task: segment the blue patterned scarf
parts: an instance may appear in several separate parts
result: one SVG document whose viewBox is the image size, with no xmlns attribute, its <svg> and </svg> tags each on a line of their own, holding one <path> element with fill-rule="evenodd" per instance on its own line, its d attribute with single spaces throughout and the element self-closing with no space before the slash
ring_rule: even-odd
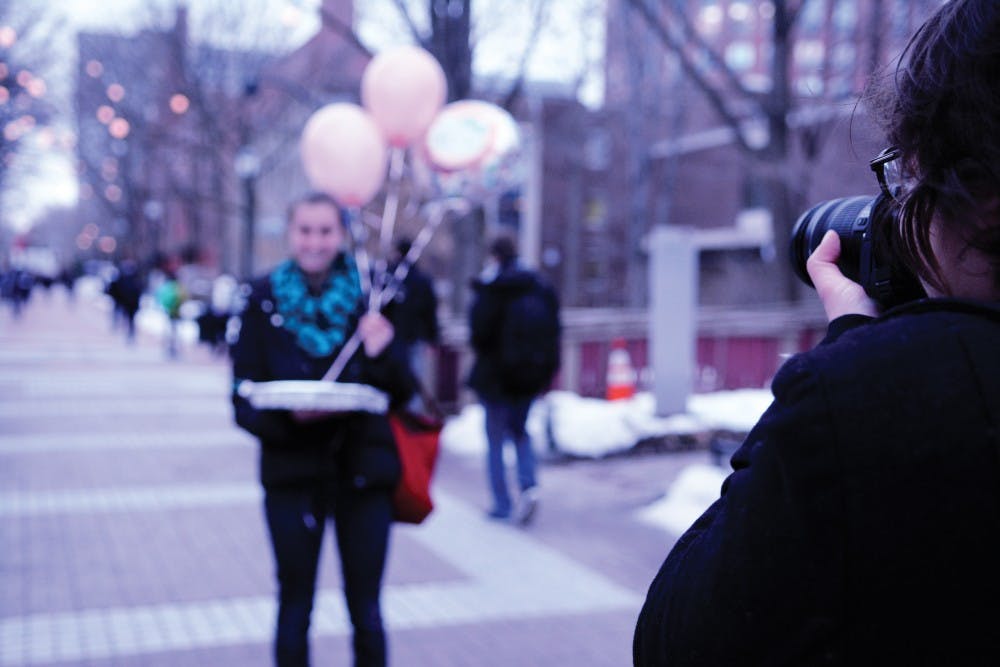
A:
<svg viewBox="0 0 1000 667">
<path fill-rule="evenodd" d="M 319 358 L 330 356 L 341 346 L 349 334 L 348 326 L 354 313 L 359 309 L 361 294 L 357 269 L 352 257 L 342 252 L 335 261 L 318 295 L 310 294 L 305 275 L 294 261 L 288 260 L 279 265 L 269 276 L 277 312 L 282 318 L 282 326 L 293 335 L 299 347 L 312 357 Z"/>
</svg>

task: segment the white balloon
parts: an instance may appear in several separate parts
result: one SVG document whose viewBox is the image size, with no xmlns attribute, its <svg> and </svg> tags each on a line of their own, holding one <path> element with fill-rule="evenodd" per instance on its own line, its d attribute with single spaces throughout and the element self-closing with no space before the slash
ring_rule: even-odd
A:
<svg viewBox="0 0 1000 667">
<path fill-rule="evenodd" d="M 516 121 L 508 112 L 496 105 L 478 100 L 462 100 L 445 106 L 428 129 L 421 149 L 435 172 L 439 190 L 447 197 L 458 193 L 470 199 L 482 199 L 513 188 L 521 182 L 521 142 L 520 131 Z"/>
</svg>

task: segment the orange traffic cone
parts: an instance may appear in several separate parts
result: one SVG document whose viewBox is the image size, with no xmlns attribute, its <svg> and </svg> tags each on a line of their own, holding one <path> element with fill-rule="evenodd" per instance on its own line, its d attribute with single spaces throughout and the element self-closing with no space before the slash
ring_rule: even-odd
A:
<svg viewBox="0 0 1000 667">
<path fill-rule="evenodd" d="M 637 374 L 633 366 L 624 338 L 616 338 L 612 342 L 608 360 L 606 382 L 606 399 L 611 401 L 631 398 L 635 394 L 636 388 Z"/>
</svg>

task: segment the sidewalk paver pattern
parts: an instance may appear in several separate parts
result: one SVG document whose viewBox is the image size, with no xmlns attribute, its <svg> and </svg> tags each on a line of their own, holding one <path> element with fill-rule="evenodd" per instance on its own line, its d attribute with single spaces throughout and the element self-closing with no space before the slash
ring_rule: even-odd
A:
<svg viewBox="0 0 1000 667">
<path fill-rule="evenodd" d="M 268 665 L 275 611 L 272 561 L 262 519 L 254 440 L 231 424 L 228 363 L 195 346 L 184 349 L 179 359 L 167 360 L 159 341 L 146 333 L 132 346 L 111 329 L 110 315 L 96 299 L 69 301 L 63 292 L 37 293 L 20 319 L 0 311 L 0 665 Z M 436 512 L 421 526 L 395 526 L 383 598 L 392 664 L 406 666 L 620 666 L 630 664 L 631 632 L 646 586 L 675 537 L 634 521 L 635 508 L 657 497 L 684 464 L 705 459 L 703 451 L 542 466 L 541 509 L 537 521 L 527 530 L 490 521 L 484 517 L 486 494 L 482 463 L 444 453 L 435 482 Z M 331 532 L 325 543 L 312 631 L 313 664 L 349 664 L 349 630 Z"/>
</svg>

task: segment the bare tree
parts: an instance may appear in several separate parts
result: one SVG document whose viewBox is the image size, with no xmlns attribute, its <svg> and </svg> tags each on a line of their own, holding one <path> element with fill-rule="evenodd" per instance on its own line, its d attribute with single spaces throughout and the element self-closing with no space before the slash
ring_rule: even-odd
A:
<svg viewBox="0 0 1000 667">
<path fill-rule="evenodd" d="M 395 20 L 402 35 L 430 52 L 438 59 L 446 75 L 450 101 L 474 97 L 489 98 L 508 110 L 513 110 L 523 92 L 531 61 L 543 36 L 556 28 L 553 12 L 558 3 L 548 0 L 498 0 L 482 5 L 474 12 L 471 0 L 383 0 L 381 15 L 369 8 L 368 20 Z M 495 82 L 473 81 L 473 65 L 479 47 L 490 35 L 505 30 L 522 35 L 516 44 L 507 44 L 506 75 Z M 323 22 L 338 30 L 367 52 L 371 52 L 356 33 L 323 11 Z M 385 10 L 390 5 L 395 11 L 395 16 L 390 18 Z M 587 0 L 583 5 L 594 6 L 593 0 Z"/>
<path fill-rule="evenodd" d="M 380 23 L 381 33 L 399 42 L 411 42 L 423 47 L 437 58 L 446 76 L 449 102 L 472 97 L 493 102 L 525 120 L 534 121 L 525 97 L 530 70 L 544 37 L 557 29 L 582 31 L 579 23 L 559 26 L 559 3 L 552 0 L 496 0 L 475 5 L 469 0 L 385 0 L 356 5 L 369 27 L 373 21 Z M 452 221 L 451 283 L 457 287 L 452 293 L 451 306 L 456 313 L 464 310 L 467 293 L 461 286 L 478 271 L 482 256 L 482 240 L 486 231 L 498 216 L 477 207 L 461 219 Z M 358 34 L 329 12 L 322 11 L 322 20 L 327 27 L 341 34 L 367 54 L 373 51 Z M 576 88 L 563 87 L 568 94 L 577 93 L 593 60 L 574 54 L 580 64 L 577 70 L 563 73 Z M 479 57 L 496 58 L 493 69 L 497 76 L 473 78 L 473 66 Z M 512 36 L 498 49 L 483 46 L 500 34 Z M 587 0 L 580 5 L 593 9 L 602 3 Z M 495 51 L 503 52 L 503 58 L 497 58 Z"/>
<path fill-rule="evenodd" d="M 84 192 L 103 217 L 116 220 L 126 247 L 143 256 L 158 250 L 176 250 L 182 245 L 217 250 L 222 256 L 214 258 L 227 270 L 250 269 L 234 250 L 237 225 L 246 218 L 246 207 L 253 205 L 235 185 L 236 156 L 251 142 L 254 99 L 263 69 L 277 57 L 283 28 L 267 14 L 267 0 L 246 3 L 218 2 L 201 6 L 199 14 L 191 14 L 184 3 L 150 6 L 140 21 L 150 27 L 132 35 L 102 33 L 80 35 L 81 67 L 76 107 L 80 122 L 80 169 L 87 186 Z"/>
<path fill-rule="evenodd" d="M 56 63 L 56 56 L 49 46 L 54 36 L 61 28 L 60 22 L 43 7 L 36 5 L 32 6 L 5 1 L 0 3 L 0 193 L 5 194 L 12 185 L 10 175 L 20 172 L 20 176 L 29 176 L 43 149 L 54 142 L 54 131 L 49 127 L 55 117 L 49 79 Z"/>
<path fill-rule="evenodd" d="M 838 0 L 773 0 L 769 40 L 770 61 L 764 89 L 749 86 L 741 74 L 728 65 L 716 45 L 691 21 L 688 3 L 678 0 L 660 3 L 649 0 L 624 0 L 642 19 L 664 49 L 673 54 L 688 81 L 700 92 L 722 123 L 730 129 L 735 144 L 748 161 L 748 172 L 764 193 L 772 217 L 778 247 L 786 247 L 794 220 L 803 203 L 806 181 L 802 179 L 803 166 L 793 162 L 793 138 L 801 138 L 801 155 L 808 164 L 820 156 L 835 104 L 856 99 L 862 84 L 887 61 L 882 37 L 886 29 L 882 0 L 871 0 L 867 3 L 845 3 Z M 845 35 L 826 35 L 827 46 L 834 47 L 839 39 L 855 48 L 867 47 L 869 57 L 852 61 L 847 72 L 828 57 L 819 72 L 818 87 L 807 100 L 794 92 L 792 72 L 797 43 L 796 24 L 806 10 L 825 14 L 828 26 L 837 11 L 855 11 L 859 6 L 868 10 L 868 33 L 862 34 L 859 28 Z M 788 264 L 776 263 L 786 297 L 794 300 L 798 294 L 797 283 Z M 931 2 L 910 3 L 911 19 L 926 11 Z M 848 82 L 848 86 L 834 85 L 834 81 Z"/>
</svg>

